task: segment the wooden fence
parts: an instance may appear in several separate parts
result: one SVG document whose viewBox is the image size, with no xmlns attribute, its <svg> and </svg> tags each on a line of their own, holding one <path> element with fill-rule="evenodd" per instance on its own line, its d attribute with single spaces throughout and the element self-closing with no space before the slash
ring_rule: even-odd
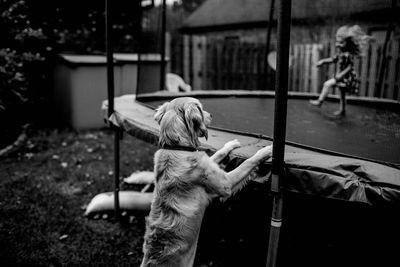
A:
<svg viewBox="0 0 400 267">
<path fill-rule="evenodd" d="M 171 46 L 171 57 L 172 61 L 171 71 L 180 75 L 196 90 L 234 89 L 251 90 L 274 90 L 274 72 L 271 68 L 265 69 L 266 49 L 264 44 L 252 43 L 244 43 L 233 40 L 209 40 L 204 36 L 184 36 L 183 40 L 175 47 Z M 378 86 L 381 69 L 383 45 L 375 43 L 369 45 L 364 56 L 356 59 L 355 67 L 361 81 L 359 96 L 377 97 L 391 99 L 400 100 L 399 88 L 400 84 L 400 40 L 390 41 L 387 47 L 385 66 L 381 86 Z M 289 91 L 319 93 L 324 81 L 334 76 L 335 68 L 334 64 L 324 66 L 320 68 L 315 67 L 318 60 L 322 58 L 331 56 L 334 52 L 334 44 L 295 44 L 291 46 L 290 54 L 292 59 L 289 75 Z"/>
</svg>

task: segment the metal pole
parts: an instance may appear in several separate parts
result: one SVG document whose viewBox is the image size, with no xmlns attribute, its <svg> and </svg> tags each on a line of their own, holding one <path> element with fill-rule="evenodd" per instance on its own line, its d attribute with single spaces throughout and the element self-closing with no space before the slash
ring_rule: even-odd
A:
<svg viewBox="0 0 400 267">
<path fill-rule="evenodd" d="M 142 26 L 142 17 L 143 19 L 142 13 L 142 9 L 140 5 L 138 5 L 139 12 L 139 16 L 138 21 L 139 21 L 137 30 L 138 40 L 137 44 L 138 54 L 137 72 L 136 87 L 136 92 L 135 94 L 136 96 L 142 93 L 140 89 L 141 79 L 141 70 L 142 62 L 141 58 L 142 50 L 142 35 L 143 31 Z"/>
<path fill-rule="evenodd" d="M 110 7 L 108 1 L 109 0 L 105 0 L 105 28 L 106 48 L 107 70 L 107 77 L 108 99 L 108 116 L 111 116 L 114 111 L 114 82 L 113 61 L 113 48 L 111 32 L 113 30 L 111 29 L 112 25 L 110 11 Z"/>
<path fill-rule="evenodd" d="M 271 37 L 274 9 L 275 4 L 275 0 L 270 0 L 270 8 L 268 24 L 267 36 L 266 43 L 266 50 L 264 63 L 265 81 L 265 86 L 266 90 L 269 90 L 269 72 L 268 57 L 270 50 Z"/>
<path fill-rule="evenodd" d="M 120 164 L 119 166 L 120 160 L 120 141 L 121 133 L 119 128 L 115 126 L 114 127 L 114 199 L 115 217 L 118 221 L 120 218 L 121 213 L 120 210 L 119 196 L 120 186 L 119 182 L 120 170 Z"/>
<path fill-rule="evenodd" d="M 277 16 L 278 22 L 277 55 L 277 64 L 275 90 L 275 102 L 274 125 L 272 164 L 271 191 L 273 194 L 273 204 L 270 229 L 268 250 L 267 259 L 267 266 L 270 267 L 276 266 L 280 231 L 282 223 L 282 210 L 283 198 L 282 194 L 283 180 L 285 175 L 284 168 L 284 158 L 285 146 L 286 128 L 287 106 L 288 77 L 289 63 L 290 28 L 291 18 L 291 0 L 279 0 Z"/>
<path fill-rule="evenodd" d="M 110 117 L 114 112 L 114 73 L 113 54 L 112 31 L 112 14 L 110 6 L 108 0 L 105 0 L 105 7 L 106 41 L 106 47 L 107 69 L 107 75 L 108 97 L 108 116 Z M 115 140 L 114 141 L 114 194 L 115 212 L 115 216 L 118 220 L 120 213 L 119 198 L 119 137 L 120 135 L 118 127 L 114 126 L 110 124 L 110 127 L 115 130 L 114 136 Z"/>
<path fill-rule="evenodd" d="M 164 90 L 165 89 L 166 69 L 165 55 L 166 37 L 166 0 L 163 0 L 162 3 L 162 21 L 161 25 L 162 29 L 161 30 L 162 34 L 161 39 L 161 59 L 160 78 L 160 90 Z"/>
<path fill-rule="evenodd" d="M 379 97 L 383 96 L 383 82 L 385 70 L 386 69 L 387 59 L 386 55 L 387 53 L 387 49 L 388 43 L 391 37 L 391 34 L 394 28 L 394 21 L 393 23 L 396 6 L 396 0 L 392 0 L 391 4 L 391 8 L 389 16 L 390 16 L 390 20 L 389 24 L 387 28 L 384 45 L 382 51 L 382 56 L 379 74 L 377 87 L 374 94 L 375 97 Z"/>
</svg>

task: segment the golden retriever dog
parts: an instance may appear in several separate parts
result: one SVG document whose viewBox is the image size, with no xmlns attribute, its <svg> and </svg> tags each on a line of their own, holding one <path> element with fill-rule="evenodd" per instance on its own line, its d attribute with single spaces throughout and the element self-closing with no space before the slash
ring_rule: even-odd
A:
<svg viewBox="0 0 400 267">
<path fill-rule="evenodd" d="M 205 210 L 213 198 L 218 197 L 226 199 L 248 181 L 250 172 L 262 162 L 270 157 L 272 152 L 272 146 L 265 147 L 257 151 L 255 155 L 246 160 L 234 170 L 226 172 L 219 167 L 218 163 L 224 159 L 232 150 L 239 147 L 240 143 L 236 139 L 226 143 L 223 148 L 210 157 L 204 152 L 198 150 L 200 137 L 208 137 L 207 127 L 211 121 L 211 117 L 209 113 L 203 110 L 202 104 L 195 98 L 181 97 L 165 103 L 157 109 L 154 117 L 160 125 L 160 135 L 159 142 L 160 148 L 155 154 L 154 165 L 155 184 L 154 195 L 151 205 L 151 210 L 146 222 L 146 230 L 143 247 L 144 256 L 140 267 L 148 267 L 175 266 L 188 267 L 193 266 L 201 224 Z"/>
</svg>

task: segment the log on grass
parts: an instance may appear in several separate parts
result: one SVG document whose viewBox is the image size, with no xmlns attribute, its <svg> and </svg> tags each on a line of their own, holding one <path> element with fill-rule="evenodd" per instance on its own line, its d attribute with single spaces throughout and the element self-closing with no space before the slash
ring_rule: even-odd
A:
<svg viewBox="0 0 400 267">
<path fill-rule="evenodd" d="M 150 211 L 151 202 L 153 198 L 153 193 L 130 191 L 120 191 L 119 194 L 120 209 L 128 211 Z M 95 213 L 105 212 L 114 210 L 114 192 L 105 192 L 97 195 L 91 200 L 87 207 L 85 213 L 85 217 Z"/>
</svg>

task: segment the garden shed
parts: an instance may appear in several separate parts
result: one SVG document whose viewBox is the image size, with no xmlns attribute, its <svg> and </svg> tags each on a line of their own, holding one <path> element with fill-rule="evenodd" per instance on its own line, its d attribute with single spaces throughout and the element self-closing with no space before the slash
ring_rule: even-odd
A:
<svg viewBox="0 0 400 267">
<path fill-rule="evenodd" d="M 84 55 L 60 54 L 54 69 L 54 88 L 53 101 L 55 110 L 57 113 L 57 124 L 66 125 L 76 129 L 83 129 L 104 127 L 103 117 L 100 111 L 102 101 L 107 98 L 106 63 L 106 57 L 102 55 Z M 161 58 L 160 54 L 141 54 L 139 59 L 137 54 L 132 54 L 114 53 L 115 95 L 133 94 L 137 91 L 138 71 L 141 86 L 140 90 L 147 93 L 159 90 Z M 138 69 L 138 63 L 140 59 L 140 69 Z"/>
</svg>

